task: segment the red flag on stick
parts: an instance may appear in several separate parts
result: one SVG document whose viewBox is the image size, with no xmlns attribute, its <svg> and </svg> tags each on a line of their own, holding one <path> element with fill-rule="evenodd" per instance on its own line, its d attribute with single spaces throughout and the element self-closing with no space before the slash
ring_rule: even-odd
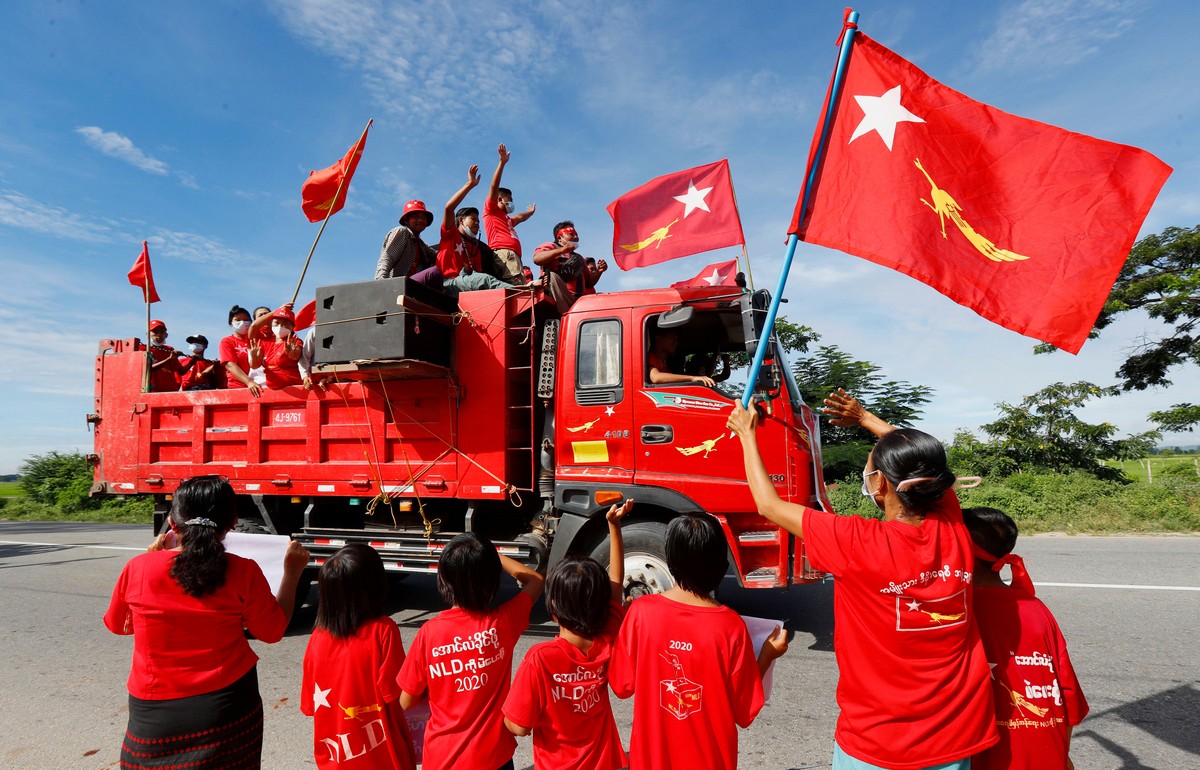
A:
<svg viewBox="0 0 1200 770">
<path fill-rule="evenodd" d="M 367 126 L 359 140 L 342 159 L 329 167 L 318 171 L 312 171 L 302 187 L 302 211 L 311 223 L 319 221 L 341 210 L 345 204 L 351 178 L 355 172 L 363 151 L 371 122 Z"/>
<path fill-rule="evenodd" d="M 148 250 L 148 243 L 143 240 L 143 247 L 133 266 L 127 274 L 130 284 L 143 289 L 143 295 L 146 302 L 151 303 L 159 302 L 160 298 L 155 287 Z"/>
<path fill-rule="evenodd" d="M 306 329 L 314 324 L 315 320 L 316 299 L 309 301 L 296 312 L 294 326 L 296 332 Z"/>
<path fill-rule="evenodd" d="M 712 286 L 736 286 L 737 259 L 710 265 L 693 278 L 671 284 L 671 288 L 703 287 Z"/>
<path fill-rule="evenodd" d="M 607 209 L 614 222 L 613 255 L 621 269 L 627 270 L 705 251 L 745 243 L 736 206 L 727 158 L 714 163 L 658 177 L 627 193 L 608 205 Z"/>
<path fill-rule="evenodd" d="M 997 324 L 1077 354 L 1090 332 L 1146 215 L 1172 169 L 1144 150 L 1107 142 L 997 110 L 950 89 L 860 32 L 855 36 L 844 85 L 807 212 L 801 210 L 803 191 L 789 231 L 803 240 L 844 251 L 910 275 Z"/>
</svg>

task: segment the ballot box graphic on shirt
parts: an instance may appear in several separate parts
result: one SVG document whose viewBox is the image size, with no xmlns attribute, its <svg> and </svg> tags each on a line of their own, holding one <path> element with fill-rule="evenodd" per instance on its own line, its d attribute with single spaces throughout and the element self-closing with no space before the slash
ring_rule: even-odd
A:
<svg viewBox="0 0 1200 770">
<path fill-rule="evenodd" d="M 967 622 L 967 593 L 964 589 L 949 596 L 924 600 L 909 596 L 896 595 L 897 631 L 927 631 L 960 625 Z"/>
<path fill-rule="evenodd" d="M 693 713 L 701 711 L 702 703 L 703 687 L 687 678 L 678 656 L 669 652 L 661 652 L 659 656 L 670 665 L 671 678 L 660 681 L 660 706 L 679 720 L 685 719 Z"/>
</svg>

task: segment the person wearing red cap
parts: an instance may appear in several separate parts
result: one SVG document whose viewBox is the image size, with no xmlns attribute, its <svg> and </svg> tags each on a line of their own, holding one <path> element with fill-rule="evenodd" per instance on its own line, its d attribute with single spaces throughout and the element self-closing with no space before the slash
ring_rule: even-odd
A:
<svg viewBox="0 0 1200 770">
<path fill-rule="evenodd" d="M 302 350 L 301 342 L 294 335 L 295 315 L 290 301 L 270 314 L 256 319 L 251 326 L 249 335 L 253 338 L 269 321 L 273 338 L 262 342 L 259 351 L 251 349 L 250 362 L 251 366 L 262 366 L 266 376 L 266 385 L 268 389 L 278 389 L 289 386 L 302 384 L 303 380 L 298 364 Z"/>
<path fill-rule="evenodd" d="M 1068 755 L 1072 731 L 1090 711 L 1071 664 L 1063 634 L 1050 610 L 1035 595 L 1035 589 L 1020 557 L 1012 553 L 1018 534 L 1016 523 L 1000 509 L 982 508 L 963 508 L 964 523 L 972 539 L 975 554 L 973 607 L 992 676 L 991 680 L 1000 742 L 972 758 L 971 770 L 1032 770 L 1039 767 L 1060 770 L 1073 767 Z M 1008 586 L 999 577 L 1000 568 L 1009 565 L 1013 579 Z"/>
<path fill-rule="evenodd" d="M 541 245 L 534 251 L 533 262 L 540 267 L 548 290 L 560 313 L 565 313 L 585 291 L 586 285 L 584 258 L 577 253 L 578 235 L 573 223 L 569 220 L 557 223 L 553 229 L 555 240 Z"/>
<path fill-rule="evenodd" d="M 149 350 L 151 360 L 150 391 L 155 392 L 163 392 L 178 391 L 180 387 L 179 377 L 182 372 L 182 368 L 178 361 L 179 352 L 164 343 L 168 335 L 165 323 L 160 320 L 151 320 L 148 330 L 151 344 Z"/>
<path fill-rule="evenodd" d="M 468 291 L 507 287 L 510 285 L 484 271 L 478 241 L 468 242 L 456 221 L 455 208 L 479 182 L 478 166 L 472 165 L 468 171 L 468 181 L 446 203 L 441 229 L 437 260 L 444 279 L 444 288 L 449 292 Z"/>
<path fill-rule="evenodd" d="M 525 285 L 520 241 L 514 228 L 532 216 L 536 209 L 536 204 L 531 204 L 524 213 L 513 215 L 513 196 L 511 190 L 500 186 L 504 169 L 511 157 L 504 144 L 499 144 L 498 149 L 499 161 L 492 178 L 483 211 L 483 221 L 489 247 L 493 249 L 504 266 L 505 274 L 498 277 L 506 282 L 515 285 Z"/>
<path fill-rule="evenodd" d="M 443 276 L 437 266 L 437 253 L 422 240 L 419 234 L 434 221 L 433 213 L 429 212 L 422 200 L 410 200 L 405 205 L 397 227 L 393 228 L 385 238 L 374 277 L 377 280 L 399 277 L 405 277 L 438 291 L 442 290 Z"/>
</svg>

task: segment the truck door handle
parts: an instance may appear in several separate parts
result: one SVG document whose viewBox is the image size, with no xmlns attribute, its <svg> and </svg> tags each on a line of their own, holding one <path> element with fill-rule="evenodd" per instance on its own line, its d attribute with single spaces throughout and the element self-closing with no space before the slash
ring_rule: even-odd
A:
<svg viewBox="0 0 1200 770">
<path fill-rule="evenodd" d="M 641 442 L 644 444 L 660 444 L 671 443 L 673 440 L 673 427 L 666 425 L 645 425 L 641 427 Z"/>
</svg>

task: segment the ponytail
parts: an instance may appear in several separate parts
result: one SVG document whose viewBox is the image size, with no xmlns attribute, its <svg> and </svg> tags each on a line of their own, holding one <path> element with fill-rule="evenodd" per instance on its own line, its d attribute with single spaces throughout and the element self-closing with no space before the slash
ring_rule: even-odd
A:
<svg viewBox="0 0 1200 770">
<path fill-rule="evenodd" d="M 170 575 L 187 595 L 199 598 L 216 591 L 225 584 L 227 562 L 223 542 L 224 534 L 231 529 L 236 520 L 236 502 L 233 489 L 225 479 L 216 475 L 188 478 L 181 483 L 175 494 L 170 519 L 180 539 L 181 551 L 175 558 L 170 569 Z"/>
<path fill-rule="evenodd" d="M 933 508 L 941 498 L 953 485 L 956 477 L 948 468 L 945 448 L 936 438 L 916 429 L 905 428 L 892 431 L 880 438 L 872 452 L 873 463 L 896 489 L 898 499 L 905 508 L 915 513 L 924 514 Z"/>
</svg>

